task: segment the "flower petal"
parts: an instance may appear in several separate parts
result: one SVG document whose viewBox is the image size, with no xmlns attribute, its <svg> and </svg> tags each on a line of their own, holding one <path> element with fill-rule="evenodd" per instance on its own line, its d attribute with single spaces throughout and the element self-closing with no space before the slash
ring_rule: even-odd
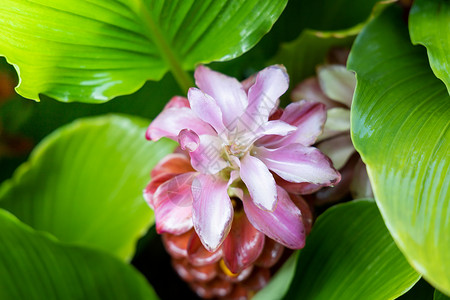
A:
<svg viewBox="0 0 450 300">
<path fill-rule="evenodd" d="M 155 214 L 156 229 L 159 234 L 168 232 L 176 235 L 184 233 L 192 228 L 192 202 L 191 185 L 196 173 L 191 172 L 179 175 L 161 185 L 156 191 L 153 197 L 153 202 Z"/>
<path fill-rule="evenodd" d="M 257 75 L 255 84 L 249 89 L 248 95 L 249 103 L 246 111 L 242 116 L 241 121 L 249 127 L 254 129 L 266 123 L 270 115 L 276 107 L 280 96 L 284 94 L 288 88 L 289 84 L 289 78 L 285 68 L 279 65 L 275 65 L 266 68 L 259 72 Z"/>
<path fill-rule="evenodd" d="M 196 234 L 192 231 L 194 230 L 190 230 L 185 233 L 180 235 L 176 235 L 168 234 L 169 233 L 162 234 L 162 241 L 164 246 L 166 250 L 172 257 L 176 259 L 185 258 L 187 257 L 187 246 L 192 234 Z"/>
<path fill-rule="evenodd" d="M 200 90 L 196 88 L 190 88 L 188 92 L 188 97 L 192 111 L 202 120 L 207 123 L 211 125 L 216 131 L 219 135 L 226 133 L 226 129 L 223 122 L 222 117 L 222 113 L 219 107 L 216 102 L 212 97 Z"/>
<path fill-rule="evenodd" d="M 178 174 L 190 172 L 194 171 L 190 163 L 189 158 L 187 155 L 179 153 L 173 153 L 164 157 L 153 169 L 151 173 L 151 177 L 154 178 L 159 175 L 165 173 L 174 174 Z"/>
<path fill-rule="evenodd" d="M 227 236 L 230 229 L 233 217 L 233 209 L 230 198 L 227 193 L 228 183 L 215 176 L 200 174 L 194 180 L 192 186 L 192 192 L 194 200 L 193 205 L 193 221 L 194 227 L 202 243 L 208 251 L 213 252 L 217 250 Z"/>
<path fill-rule="evenodd" d="M 277 187 L 278 199 L 277 206 L 273 212 L 269 212 L 259 209 L 253 202 L 249 195 L 245 195 L 243 203 L 245 212 L 249 220 L 254 227 L 272 239 L 284 245 L 289 248 L 295 249 L 299 249 L 303 247 L 305 242 L 305 228 L 302 220 L 302 216 L 300 211 L 290 199 L 286 191 L 279 187 Z"/>
<path fill-rule="evenodd" d="M 319 81 L 317 77 L 311 77 L 306 79 L 296 86 L 293 90 L 291 94 L 291 99 L 294 101 L 306 100 L 309 101 L 320 102 L 326 105 L 327 109 L 338 106 L 339 104 L 326 96 L 322 90 L 320 86 Z"/>
<path fill-rule="evenodd" d="M 356 151 L 353 145 L 349 134 L 345 134 L 343 135 L 331 138 L 320 143 L 317 146 L 321 151 L 331 159 L 336 169 L 341 169 L 346 163 L 352 155 Z"/>
<path fill-rule="evenodd" d="M 255 263 L 255 265 L 265 268 L 270 268 L 276 264 L 278 262 L 282 255 L 284 251 L 285 247 L 279 243 L 271 239 L 266 237 L 265 240 L 264 247 L 262 252 Z"/>
<path fill-rule="evenodd" d="M 194 169 L 202 173 L 211 174 L 215 174 L 229 165 L 222 157 L 222 140 L 216 136 L 208 135 L 203 135 L 198 138 L 200 138 L 200 143 L 196 150 L 189 153 L 191 160 L 191 164 Z"/>
<path fill-rule="evenodd" d="M 176 141 L 179 133 L 183 129 L 191 129 L 199 135 L 204 134 L 215 134 L 214 129 L 207 123 L 198 118 L 191 109 L 184 107 L 180 108 L 169 108 L 160 113 L 153 121 L 148 128 L 146 134 L 147 139 L 156 141 L 163 137 L 167 137 Z"/>
<path fill-rule="evenodd" d="M 320 135 L 318 140 L 322 140 L 344 133 L 350 132 L 350 110 L 346 108 L 335 107 L 328 110 L 327 113 L 327 119 L 325 124 L 323 133 Z"/>
<path fill-rule="evenodd" d="M 247 107 L 248 103 L 247 95 L 241 83 L 236 79 L 214 71 L 204 66 L 199 66 L 196 70 L 194 76 L 195 77 L 197 86 L 205 93 L 214 98 L 222 113 L 223 121 L 228 128 L 232 129 L 236 123 L 238 117 L 244 112 Z"/>
<path fill-rule="evenodd" d="M 254 203 L 263 210 L 273 211 L 277 202 L 277 194 L 275 181 L 272 175 L 264 163 L 257 158 L 247 154 L 241 160 L 240 177 L 247 187 Z"/>
<path fill-rule="evenodd" d="M 268 139 L 258 141 L 258 145 L 262 145 L 266 147 L 275 148 L 295 143 L 299 143 L 305 146 L 313 144 L 321 133 L 327 116 L 324 104 L 318 102 L 304 101 L 299 101 L 301 102 L 292 103 L 286 107 L 280 119 L 282 121 L 296 127 L 296 130 L 284 137 L 271 137 Z"/>
<path fill-rule="evenodd" d="M 355 167 L 354 172 L 354 176 L 350 186 L 350 190 L 352 195 L 354 199 L 373 198 L 373 191 L 371 185 L 365 165 L 360 158 Z"/>
<path fill-rule="evenodd" d="M 198 147 L 200 143 L 200 139 L 198 135 L 193 131 L 188 129 L 184 129 L 180 131 L 178 138 L 178 143 L 179 143 L 182 150 L 186 150 L 190 152 L 191 152 L 195 151 Z"/>
<path fill-rule="evenodd" d="M 275 149 L 269 149 L 262 147 L 254 148 L 254 155 L 257 157 L 271 170 L 287 181 L 296 182 L 308 182 L 316 184 L 322 184 L 326 183 L 330 185 L 337 183 L 340 179 L 340 175 L 332 166 L 330 159 L 328 158 L 316 148 L 310 147 L 306 147 L 300 144 L 292 144 L 290 145 Z"/>
<path fill-rule="evenodd" d="M 178 175 L 179 174 L 167 173 L 162 173 L 158 175 L 152 178 L 152 179 L 146 187 L 143 193 L 144 198 L 149 206 L 153 209 L 154 209 L 153 199 L 156 191 L 162 184 Z"/>
<path fill-rule="evenodd" d="M 175 96 L 173 97 L 172 97 L 166 105 L 165 104 L 164 110 L 171 108 L 180 108 L 185 107 L 189 108 L 190 107 L 188 99 L 185 97 L 179 96 Z"/>
<path fill-rule="evenodd" d="M 346 67 L 342 65 L 330 65 L 326 66 L 318 67 L 318 74 L 320 85 L 325 94 L 330 98 L 341 103 L 351 108 L 351 104 L 356 84 L 356 78 L 353 72 L 346 69 Z"/>
<path fill-rule="evenodd" d="M 265 236 L 250 224 L 244 212 L 238 214 L 235 214 L 230 232 L 224 242 L 222 247 L 224 255 L 223 258 L 226 265 L 231 272 L 237 274 L 252 264 L 257 260 L 263 249 Z"/>
<path fill-rule="evenodd" d="M 191 264 L 195 266 L 201 266 L 205 265 L 212 264 L 218 261 L 222 258 L 222 249 L 220 248 L 212 253 L 205 249 L 200 239 L 196 233 L 193 233 L 187 247 L 187 253 L 188 259 Z"/>
</svg>

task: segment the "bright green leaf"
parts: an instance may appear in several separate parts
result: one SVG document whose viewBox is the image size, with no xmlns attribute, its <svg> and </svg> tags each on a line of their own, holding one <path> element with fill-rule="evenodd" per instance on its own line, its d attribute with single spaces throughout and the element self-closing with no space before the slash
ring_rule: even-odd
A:
<svg viewBox="0 0 450 300">
<path fill-rule="evenodd" d="M 142 86 L 146 80 L 159 80 L 170 69 L 184 90 L 193 84 L 185 70 L 191 70 L 199 63 L 206 63 L 217 60 L 228 60 L 240 55 L 254 46 L 271 27 L 286 5 L 287 0 L 209 1 L 181 0 L 173 1 L 149 0 L 119 1 L 97 0 L 1 0 L 0 25 L 2 32 L 0 39 L 0 54 L 6 56 L 16 67 L 22 81 L 16 89 L 24 97 L 38 100 L 41 93 L 62 101 L 101 102 L 122 94 L 132 93 Z"/>
<path fill-rule="evenodd" d="M 62 241 L 83 244 L 99 248 L 122 258 L 129 258 L 133 254 L 136 241 L 153 222 L 153 213 L 142 198 L 142 192 L 149 180 L 149 174 L 153 166 L 164 156 L 173 150 L 175 143 L 162 140 L 156 143 L 149 142 L 144 138 L 145 129 L 149 122 L 141 119 L 131 119 L 126 117 L 110 115 L 110 116 L 82 119 L 60 129 L 49 136 L 32 152 L 30 160 L 17 170 L 12 179 L 4 183 L 0 191 L 0 206 L 10 211 L 23 221 L 36 229 L 49 232 Z"/>
<path fill-rule="evenodd" d="M 107 254 L 100 251 L 61 243 L 48 234 L 40 233 L 22 223 L 12 215 L 4 210 L 0 210 L 0 299 L 26 300 L 57 299 L 143 299 L 147 300 L 158 299 L 156 295 L 143 276 L 130 266 Z"/>
<path fill-rule="evenodd" d="M 419 44 L 423 45 L 427 48 L 430 64 L 435 76 L 442 80 L 446 84 L 448 92 L 450 93 L 450 1 L 446 0 L 415 0 L 410 12 L 409 21 L 409 28 L 413 44 Z"/>
<path fill-rule="evenodd" d="M 394 239 L 408 260 L 431 284 L 444 291 L 450 293 L 450 193 L 449 185 L 450 177 L 450 98 L 443 83 L 434 76 L 427 62 L 426 54 L 423 47 L 411 45 L 407 28 L 399 8 L 395 7 L 386 11 L 367 26 L 358 37 L 351 52 L 348 67 L 357 72 L 357 86 L 352 107 L 352 138 L 355 146 L 366 164 L 378 206 Z"/>
<path fill-rule="evenodd" d="M 291 255 L 291 256 L 283 265 L 271 279 L 267 286 L 266 286 L 255 295 L 251 300 L 273 300 L 282 299 L 283 295 L 285 295 L 288 290 L 294 276 L 296 269 L 297 261 L 300 251 L 297 251 Z"/>
<path fill-rule="evenodd" d="M 286 299 L 312 299 L 317 300 L 324 299 L 328 300 L 335 299 L 366 299 L 393 299 L 401 295 L 414 285 L 420 277 L 408 263 L 395 244 L 386 227 L 374 202 L 370 200 L 360 200 L 334 206 L 319 217 L 314 226 L 310 235 L 307 239 L 305 248 L 301 250 L 298 260 L 297 270 Z"/>
</svg>

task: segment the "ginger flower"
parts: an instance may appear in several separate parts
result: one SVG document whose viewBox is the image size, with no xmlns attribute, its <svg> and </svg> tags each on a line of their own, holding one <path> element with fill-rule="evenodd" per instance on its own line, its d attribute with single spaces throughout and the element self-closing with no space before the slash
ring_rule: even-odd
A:
<svg viewBox="0 0 450 300">
<path fill-rule="evenodd" d="M 192 169 L 160 180 L 160 186 L 150 183 L 145 192 L 146 200 L 155 209 L 156 225 L 158 233 L 184 234 L 193 227 L 201 242 L 208 251 L 213 252 L 220 247 L 230 232 L 236 207 L 242 207 L 249 224 L 270 238 L 290 248 L 303 248 L 305 239 L 305 227 L 300 209 L 294 204 L 286 191 L 276 182 L 309 185 L 316 187 L 334 185 L 340 180 L 340 176 L 326 156 L 317 149 L 310 146 L 321 132 L 326 118 L 324 105 L 304 102 L 290 104 L 284 111 L 278 110 L 279 97 L 288 90 L 289 78 L 283 66 L 271 66 L 259 72 L 254 81 L 244 85 L 235 79 L 201 66 L 195 70 L 195 77 L 198 88 L 191 88 L 186 98 L 176 96 L 150 125 L 147 131 L 147 138 L 153 140 L 165 137 L 178 141 L 182 150 L 188 153 Z"/>
</svg>

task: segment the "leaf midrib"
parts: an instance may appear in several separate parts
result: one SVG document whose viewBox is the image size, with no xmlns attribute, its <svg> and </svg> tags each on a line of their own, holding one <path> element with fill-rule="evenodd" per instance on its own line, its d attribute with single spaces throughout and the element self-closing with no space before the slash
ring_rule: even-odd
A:
<svg viewBox="0 0 450 300">
<path fill-rule="evenodd" d="M 155 22 L 153 17 L 144 1 L 144 0 L 139 1 L 138 9 L 136 12 L 137 16 L 144 22 L 145 35 L 155 44 L 158 49 L 161 56 L 168 64 L 170 70 L 174 76 L 181 89 L 185 92 L 191 87 L 194 86 L 193 82 L 191 78 L 183 68 L 180 60 L 170 46 L 169 42 L 168 42 Z"/>
</svg>

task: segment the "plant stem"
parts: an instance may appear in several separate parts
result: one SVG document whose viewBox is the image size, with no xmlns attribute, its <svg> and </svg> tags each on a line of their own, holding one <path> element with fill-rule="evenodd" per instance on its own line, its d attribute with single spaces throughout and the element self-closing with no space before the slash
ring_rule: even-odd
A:
<svg viewBox="0 0 450 300">
<path fill-rule="evenodd" d="M 182 67 L 179 60 L 164 37 L 162 33 L 158 27 L 155 23 L 153 18 L 147 7 L 143 1 L 140 2 L 139 13 L 141 14 L 141 18 L 145 21 L 147 36 L 152 40 L 158 48 L 162 57 L 163 57 L 168 64 L 171 71 L 180 87 L 184 93 L 187 93 L 188 89 L 194 86 L 194 83 L 191 77 Z"/>
</svg>

